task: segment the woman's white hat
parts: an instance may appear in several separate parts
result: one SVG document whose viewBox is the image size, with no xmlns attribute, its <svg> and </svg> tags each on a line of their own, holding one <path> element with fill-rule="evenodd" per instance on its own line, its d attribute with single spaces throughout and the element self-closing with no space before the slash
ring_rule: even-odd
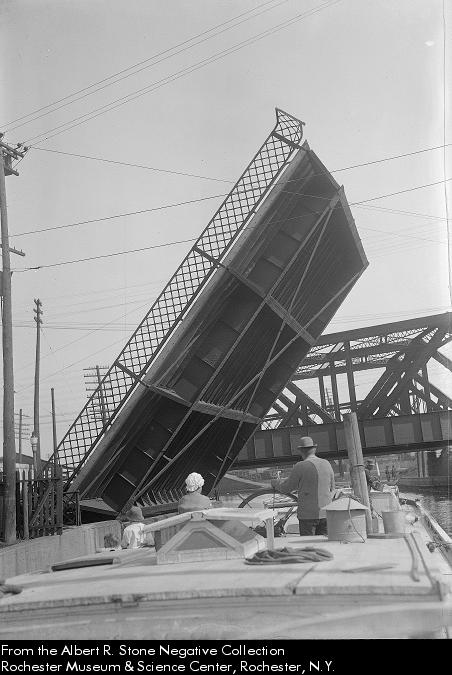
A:
<svg viewBox="0 0 452 675">
<path fill-rule="evenodd" d="M 198 473 L 194 472 L 189 474 L 185 481 L 186 485 L 187 492 L 193 492 L 201 488 L 204 484 L 204 478 Z"/>
</svg>

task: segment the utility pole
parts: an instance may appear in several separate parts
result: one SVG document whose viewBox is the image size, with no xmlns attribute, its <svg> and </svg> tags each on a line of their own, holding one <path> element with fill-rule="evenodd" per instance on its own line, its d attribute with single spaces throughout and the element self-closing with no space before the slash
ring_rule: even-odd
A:
<svg viewBox="0 0 452 675">
<path fill-rule="evenodd" d="M 2 266 L 1 282 L 2 309 L 3 386 L 3 456 L 4 488 L 4 506 L 3 510 L 4 518 L 3 528 L 5 544 L 13 544 L 16 540 L 16 463 L 14 417 L 14 381 L 13 358 L 12 309 L 11 276 L 10 253 L 7 210 L 5 176 L 18 175 L 17 171 L 12 168 L 12 160 L 23 158 L 27 149 L 21 150 L 19 144 L 15 149 L 2 141 L 3 134 L 0 134 L 0 206 L 1 228 Z M 12 250 L 18 254 L 24 256 L 23 252 Z"/>
<path fill-rule="evenodd" d="M 54 465 L 57 466 L 58 462 L 57 455 L 56 451 L 58 446 L 57 437 L 56 422 L 55 403 L 54 388 L 51 388 L 51 396 L 52 418 L 53 442 Z"/>
<path fill-rule="evenodd" d="M 29 421 L 29 416 L 23 412 L 23 409 L 21 408 L 18 413 L 15 413 L 15 437 L 18 444 L 18 451 L 16 457 L 17 462 L 22 463 L 24 451 L 23 446 L 23 439 L 31 433 L 30 425 Z"/>
<path fill-rule="evenodd" d="M 23 412 L 21 407 L 19 414 L 19 447 L 18 456 L 19 464 L 23 463 L 22 462 L 22 434 L 23 416 Z"/>
<path fill-rule="evenodd" d="M 41 466 L 40 440 L 39 417 L 39 397 L 40 375 L 40 337 L 41 331 L 40 327 L 42 323 L 41 316 L 43 312 L 41 308 L 42 304 L 39 298 L 33 300 L 36 306 L 33 310 L 36 315 L 34 319 L 36 323 L 37 330 L 36 335 L 36 350 L 35 369 L 34 392 L 34 424 L 33 435 L 37 438 L 36 451 L 37 470 L 39 473 Z"/>
<path fill-rule="evenodd" d="M 104 426 L 108 423 L 108 405 L 105 399 L 105 394 L 104 389 L 102 386 L 102 380 L 108 370 L 109 366 L 101 366 L 97 365 L 92 367 L 84 369 L 85 384 L 88 397 L 89 399 L 95 391 L 99 391 L 98 400 L 93 402 L 94 416 L 95 419 L 101 419 Z"/>
</svg>

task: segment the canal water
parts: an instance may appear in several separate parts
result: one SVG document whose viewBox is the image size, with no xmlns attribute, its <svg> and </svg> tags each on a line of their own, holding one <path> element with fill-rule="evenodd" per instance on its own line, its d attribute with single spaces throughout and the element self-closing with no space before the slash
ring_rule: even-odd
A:
<svg viewBox="0 0 452 675">
<path fill-rule="evenodd" d="M 410 499 L 420 499 L 422 506 L 427 509 L 442 528 L 452 537 L 452 486 L 445 486 L 413 488 L 411 492 L 408 488 L 400 488 L 401 495 Z"/>
<path fill-rule="evenodd" d="M 447 486 L 426 487 L 406 488 L 400 487 L 401 496 L 410 499 L 419 499 L 421 503 L 429 512 L 442 528 L 452 537 L 452 485 Z M 223 496 L 222 501 L 228 506 L 238 506 L 244 498 L 249 496 L 249 493 L 244 493 L 239 496 Z"/>
</svg>

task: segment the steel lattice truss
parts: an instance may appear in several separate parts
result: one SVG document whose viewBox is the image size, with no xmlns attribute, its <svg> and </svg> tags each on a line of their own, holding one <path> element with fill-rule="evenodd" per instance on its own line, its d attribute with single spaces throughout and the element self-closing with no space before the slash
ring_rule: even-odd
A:
<svg viewBox="0 0 452 675">
<path fill-rule="evenodd" d="M 361 419 L 413 413 L 452 410 L 452 400 L 430 381 L 428 370 L 429 361 L 434 360 L 452 373 L 452 362 L 439 349 L 452 340 L 452 314 L 446 313 L 337 333 L 322 336 L 301 363 L 291 382 L 275 404 L 267 417 L 264 427 L 293 426 L 340 421 L 343 413 L 354 409 Z M 363 401 L 356 401 L 354 375 L 357 371 L 385 369 Z M 303 380 L 318 379 L 320 405 L 303 391 Z M 345 402 L 341 400 L 336 377 L 340 374 L 347 374 L 348 398 Z M 331 392 L 331 397 L 327 397 L 326 388 L 327 383 Z"/>
<path fill-rule="evenodd" d="M 103 379 L 101 385 L 92 395 L 61 441 L 56 451 L 59 461 L 66 469 L 69 484 L 84 464 L 95 446 L 113 421 L 165 343 L 180 323 L 187 311 L 207 282 L 220 260 L 224 257 L 283 170 L 302 139 L 302 122 L 281 110 L 276 109 L 276 126 L 256 154 L 164 289 L 131 337 Z M 105 422 L 98 413 L 101 408 L 108 412 Z"/>
</svg>

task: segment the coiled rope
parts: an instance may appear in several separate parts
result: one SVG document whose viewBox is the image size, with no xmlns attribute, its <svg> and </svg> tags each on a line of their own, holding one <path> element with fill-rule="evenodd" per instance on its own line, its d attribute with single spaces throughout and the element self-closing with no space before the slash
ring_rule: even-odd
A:
<svg viewBox="0 0 452 675">
<path fill-rule="evenodd" d="M 307 547 L 300 549 L 295 549 L 286 547 L 278 550 L 265 550 L 258 552 L 251 558 L 244 559 L 246 564 L 255 565 L 282 564 L 321 562 L 330 560 L 334 557 L 330 552 L 324 549 L 313 547 Z"/>
</svg>

